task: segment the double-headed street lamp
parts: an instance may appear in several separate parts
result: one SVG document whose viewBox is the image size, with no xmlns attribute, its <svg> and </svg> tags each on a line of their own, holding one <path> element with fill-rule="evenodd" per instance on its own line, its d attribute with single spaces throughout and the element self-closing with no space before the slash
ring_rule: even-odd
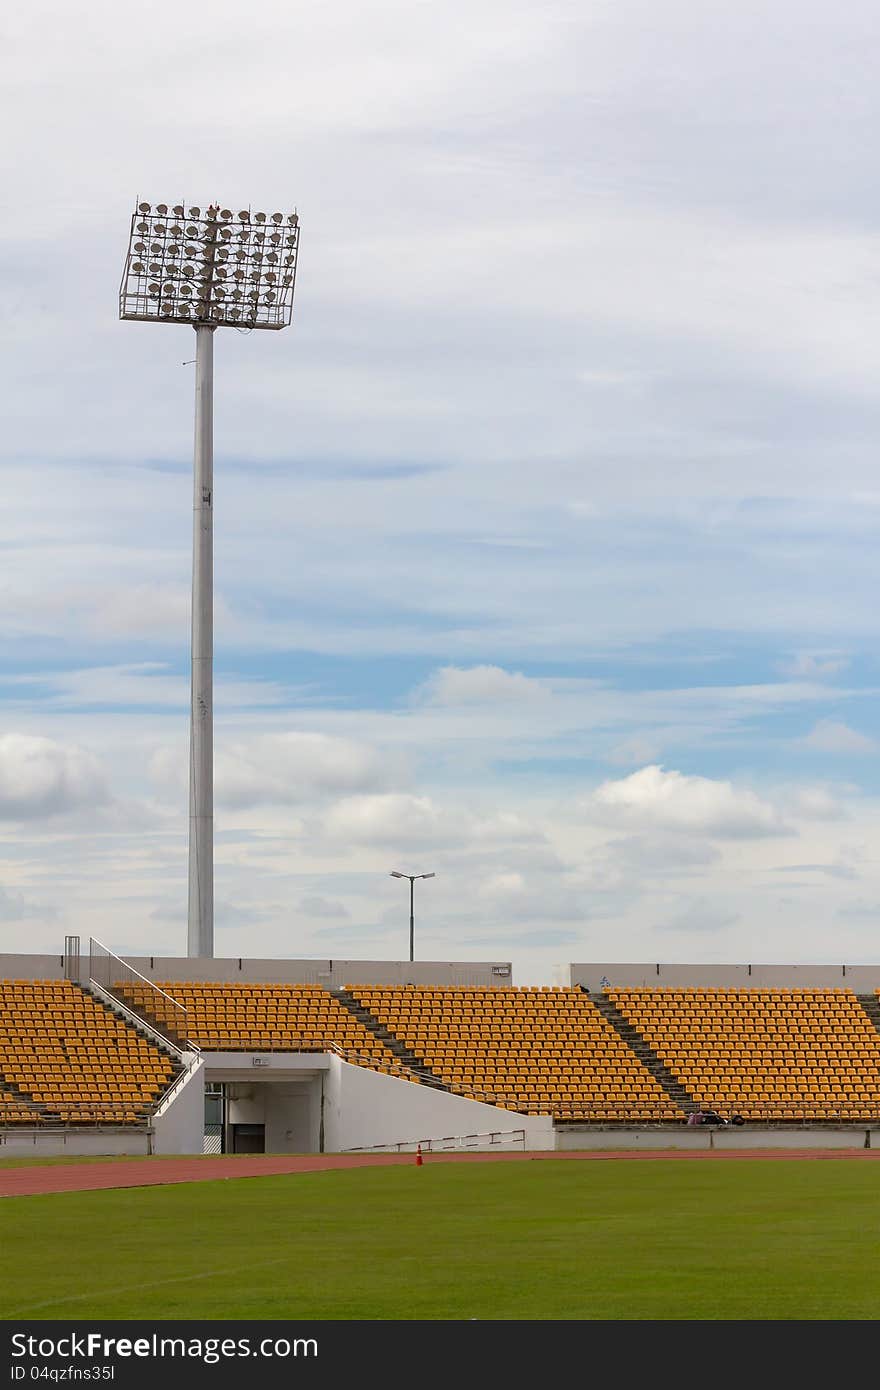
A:
<svg viewBox="0 0 880 1390">
<path fill-rule="evenodd" d="M 188 957 L 213 957 L 213 335 L 218 326 L 249 330 L 282 330 L 290 323 L 299 243 L 298 213 L 238 211 L 212 204 L 206 207 L 139 202 L 131 218 L 129 244 L 119 292 L 120 319 L 191 326 L 196 333 L 191 672 Z"/>
<path fill-rule="evenodd" d="M 408 879 L 410 883 L 410 952 L 409 957 L 411 963 L 414 959 L 414 880 L 419 879 L 428 879 L 436 876 L 434 872 L 412 875 L 405 874 L 397 871 L 392 871 L 390 876 L 400 879 Z"/>
</svg>

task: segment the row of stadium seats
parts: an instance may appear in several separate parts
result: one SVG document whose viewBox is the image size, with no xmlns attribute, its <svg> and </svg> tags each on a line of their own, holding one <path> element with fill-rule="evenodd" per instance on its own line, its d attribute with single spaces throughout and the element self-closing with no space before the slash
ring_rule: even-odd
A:
<svg viewBox="0 0 880 1390">
<path fill-rule="evenodd" d="M 765 1118 L 769 1112 L 789 1109 L 806 1112 L 815 1118 L 880 1119 L 880 1034 L 853 993 L 845 990 L 765 990 L 721 989 L 698 991 L 640 988 L 607 990 L 607 998 L 697 1101 L 739 1111 L 746 1118 Z"/>
<path fill-rule="evenodd" d="M 186 1010 L 185 1028 L 189 1039 L 205 1050 L 325 1051 L 337 1047 L 353 1061 L 393 1074 L 410 1075 L 387 1046 L 328 991 L 314 985 L 255 985 L 244 987 L 210 983 L 164 982 L 159 986 L 163 995 L 143 981 L 118 982 L 114 991 L 146 1018 L 154 1020 L 160 1028 L 181 1029 L 178 1004 Z"/>
<path fill-rule="evenodd" d="M 0 981 L 0 1123 L 22 1125 L 43 1122 L 138 1124 L 155 1106 L 176 1073 L 170 1057 L 78 985 L 65 981 Z"/>
<path fill-rule="evenodd" d="M 385 988 L 350 985 L 352 995 L 450 1088 L 520 1113 L 551 1114 L 559 1118 L 612 1120 L 637 1112 L 640 1119 L 681 1120 L 683 1112 L 581 989 L 528 989 Z"/>
<path fill-rule="evenodd" d="M 321 986 L 165 983 L 166 996 L 137 979 L 116 987 L 130 1006 L 173 1036 L 186 1009 L 184 1031 L 202 1049 L 221 1051 L 342 1051 L 349 1059 L 386 1073 L 416 1079 L 395 1048 L 450 1090 L 524 1114 L 549 1114 L 561 1121 L 682 1121 L 695 1102 L 757 1119 L 880 1120 L 880 1033 L 854 994 L 848 990 L 704 989 L 609 989 L 596 999 L 577 988 L 347 987 L 348 1006 Z M 169 1057 L 81 988 L 67 981 L 0 981 L 0 1123 L 32 1123 L 36 1112 L 68 1120 L 137 1121 L 149 1112 L 174 1075 Z"/>
</svg>

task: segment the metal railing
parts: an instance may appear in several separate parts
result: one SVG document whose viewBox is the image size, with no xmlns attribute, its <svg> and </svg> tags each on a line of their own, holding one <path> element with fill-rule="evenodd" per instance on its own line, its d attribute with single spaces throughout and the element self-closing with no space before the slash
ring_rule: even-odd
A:
<svg viewBox="0 0 880 1390">
<path fill-rule="evenodd" d="M 526 1131 L 522 1128 L 500 1131 L 489 1131 L 464 1135 L 435 1138 L 410 1139 L 368 1146 L 358 1146 L 342 1150 L 347 1153 L 394 1152 L 414 1152 L 421 1148 L 422 1153 L 473 1150 L 484 1150 L 488 1148 L 516 1148 L 525 1152 L 526 1142 Z"/>
<path fill-rule="evenodd" d="M 99 987 L 158 1034 L 166 1042 L 193 1049 L 197 1046 L 188 1037 L 188 1015 L 185 1007 L 150 980 L 94 938 L 90 938 L 90 983 Z"/>
<path fill-rule="evenodd" d="M 187 1041 L 182 1046 L 150 1024 L 141 1013 L 124 999 L 113 994 L 91 979 L 90 984 L 92 991 L 139 1031 L 149 1037 L 154 1043 L 171 1052 L 186 1066 L 188 1053 L 199 1053 L 198 1045 Z"/>
<path fill-rule="evenodd" d="M 695 1128 L 729 1128 L 732 1115 L 738 1114 L 745 1124 L 817 1126 L 880 1124 L 880 1107 L 871 1102 L 845 1101 L 835 1105 L 816 1101 L 806 1105 L 793 1102 L 750 1102 L 743 1100 L 733 1106 L 726 1104 L 712 1107 L 725 1123 L 714 1121 L 705 1122 Z M 681 1112 L 674 1117 L 666 1113 L 649 1117 L 647 1106 L 618 1104 L 612 1101 L 587 1104 L 552 1106 L 555 1122 L 565 1124 L 598 1124 L 623 1125 L 656 1124 L 675 1127 L 688 1126 L 688 1114 L 701 1108 L 699 1103 L 689 1102 L 687 1112 L 675 1102 L 662 1108 L 667 1112 L 674 1106 Z M 550 1106 L 544 1108 L 549 1114 Z"/>
<path fill-rule="evenodd" d="M 49 1130 L 89 1127 L 119 1128 L 148 1127 L 155 1107 L 153 1102 L 136 1100 L 128 1101 L 71 1101 L 34 1102 L 32 1107 L 20 1101 L 0 1101 L 0 1129 L 10 1132 L 32 1129 Z"/>
</svg>

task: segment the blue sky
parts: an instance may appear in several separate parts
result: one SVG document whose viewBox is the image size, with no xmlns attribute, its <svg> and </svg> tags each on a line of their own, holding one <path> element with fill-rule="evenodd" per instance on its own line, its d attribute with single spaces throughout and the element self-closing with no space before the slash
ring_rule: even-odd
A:
<svg viewBox="0 0 880 1390">
<path fill-rule="evenodd" d="M 37 0 L 13 16 L 3 65 L 7 123 L 20 133 L 6 156 L 3 264 L 5 420 L 0 449 L 0 937 L 6 950 L 57 950 L 65 932 L 95 933 L 118 950 L 182 954 L 186 931 L 187 750 L 193 342 L 188 330 L 117 322 L 116 294 L 134 197 L 300 209 L 303 236 L 293 326 L 283 334 L 218 334 L 215 448 L 217 954 L 395 958 L 407 949 L 407 896 L 388 871 L 437 872 L 418 892 L 417 949 L 425 958 L 512 958 L 517 980 L 547 983 L 564 960 L 877 961 L 880 902 L 877 613 L 880 248 L 875 167 L 877 15 L 867 0 L 727 4 L 609 0 L 290 6 L 153 5 L 148 33 L 137 9 L 96 3 L 87 15 Z"/>
</svg>

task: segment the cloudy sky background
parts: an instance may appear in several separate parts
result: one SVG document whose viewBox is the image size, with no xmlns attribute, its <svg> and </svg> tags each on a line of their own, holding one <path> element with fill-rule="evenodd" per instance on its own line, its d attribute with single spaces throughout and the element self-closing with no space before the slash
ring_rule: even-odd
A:
<svg viewBox="0 0 880 1390">
<path fill-rule="evenodd" d="M 877 659 L 880 503 L 880 243 L 876 146 L 880 26 L 874 1 L 594 0 L 260 4 L 65 5 L 36 0 L 5 17 L 2 258 L 4 422 L 0 450 L 0 950 L 59 950 L 65 932 L 94 933 L 120 952 L 185 954 L 193 338 L 188 329 L 118 323 L 116 296 L 134 198 L 299 210 L 304 228 L 293 327 L 282 335 L 222 333 L 216 345 L 216 954 L 399 958 L 407 949 L 408 891 L 388 871 L 437 872 L 417 889 L 417 954 L 434 959 L 512 959 L 518 981 L 544 983 L 564 960 L 880 961 L 880 666 Z"/>
</svg>

